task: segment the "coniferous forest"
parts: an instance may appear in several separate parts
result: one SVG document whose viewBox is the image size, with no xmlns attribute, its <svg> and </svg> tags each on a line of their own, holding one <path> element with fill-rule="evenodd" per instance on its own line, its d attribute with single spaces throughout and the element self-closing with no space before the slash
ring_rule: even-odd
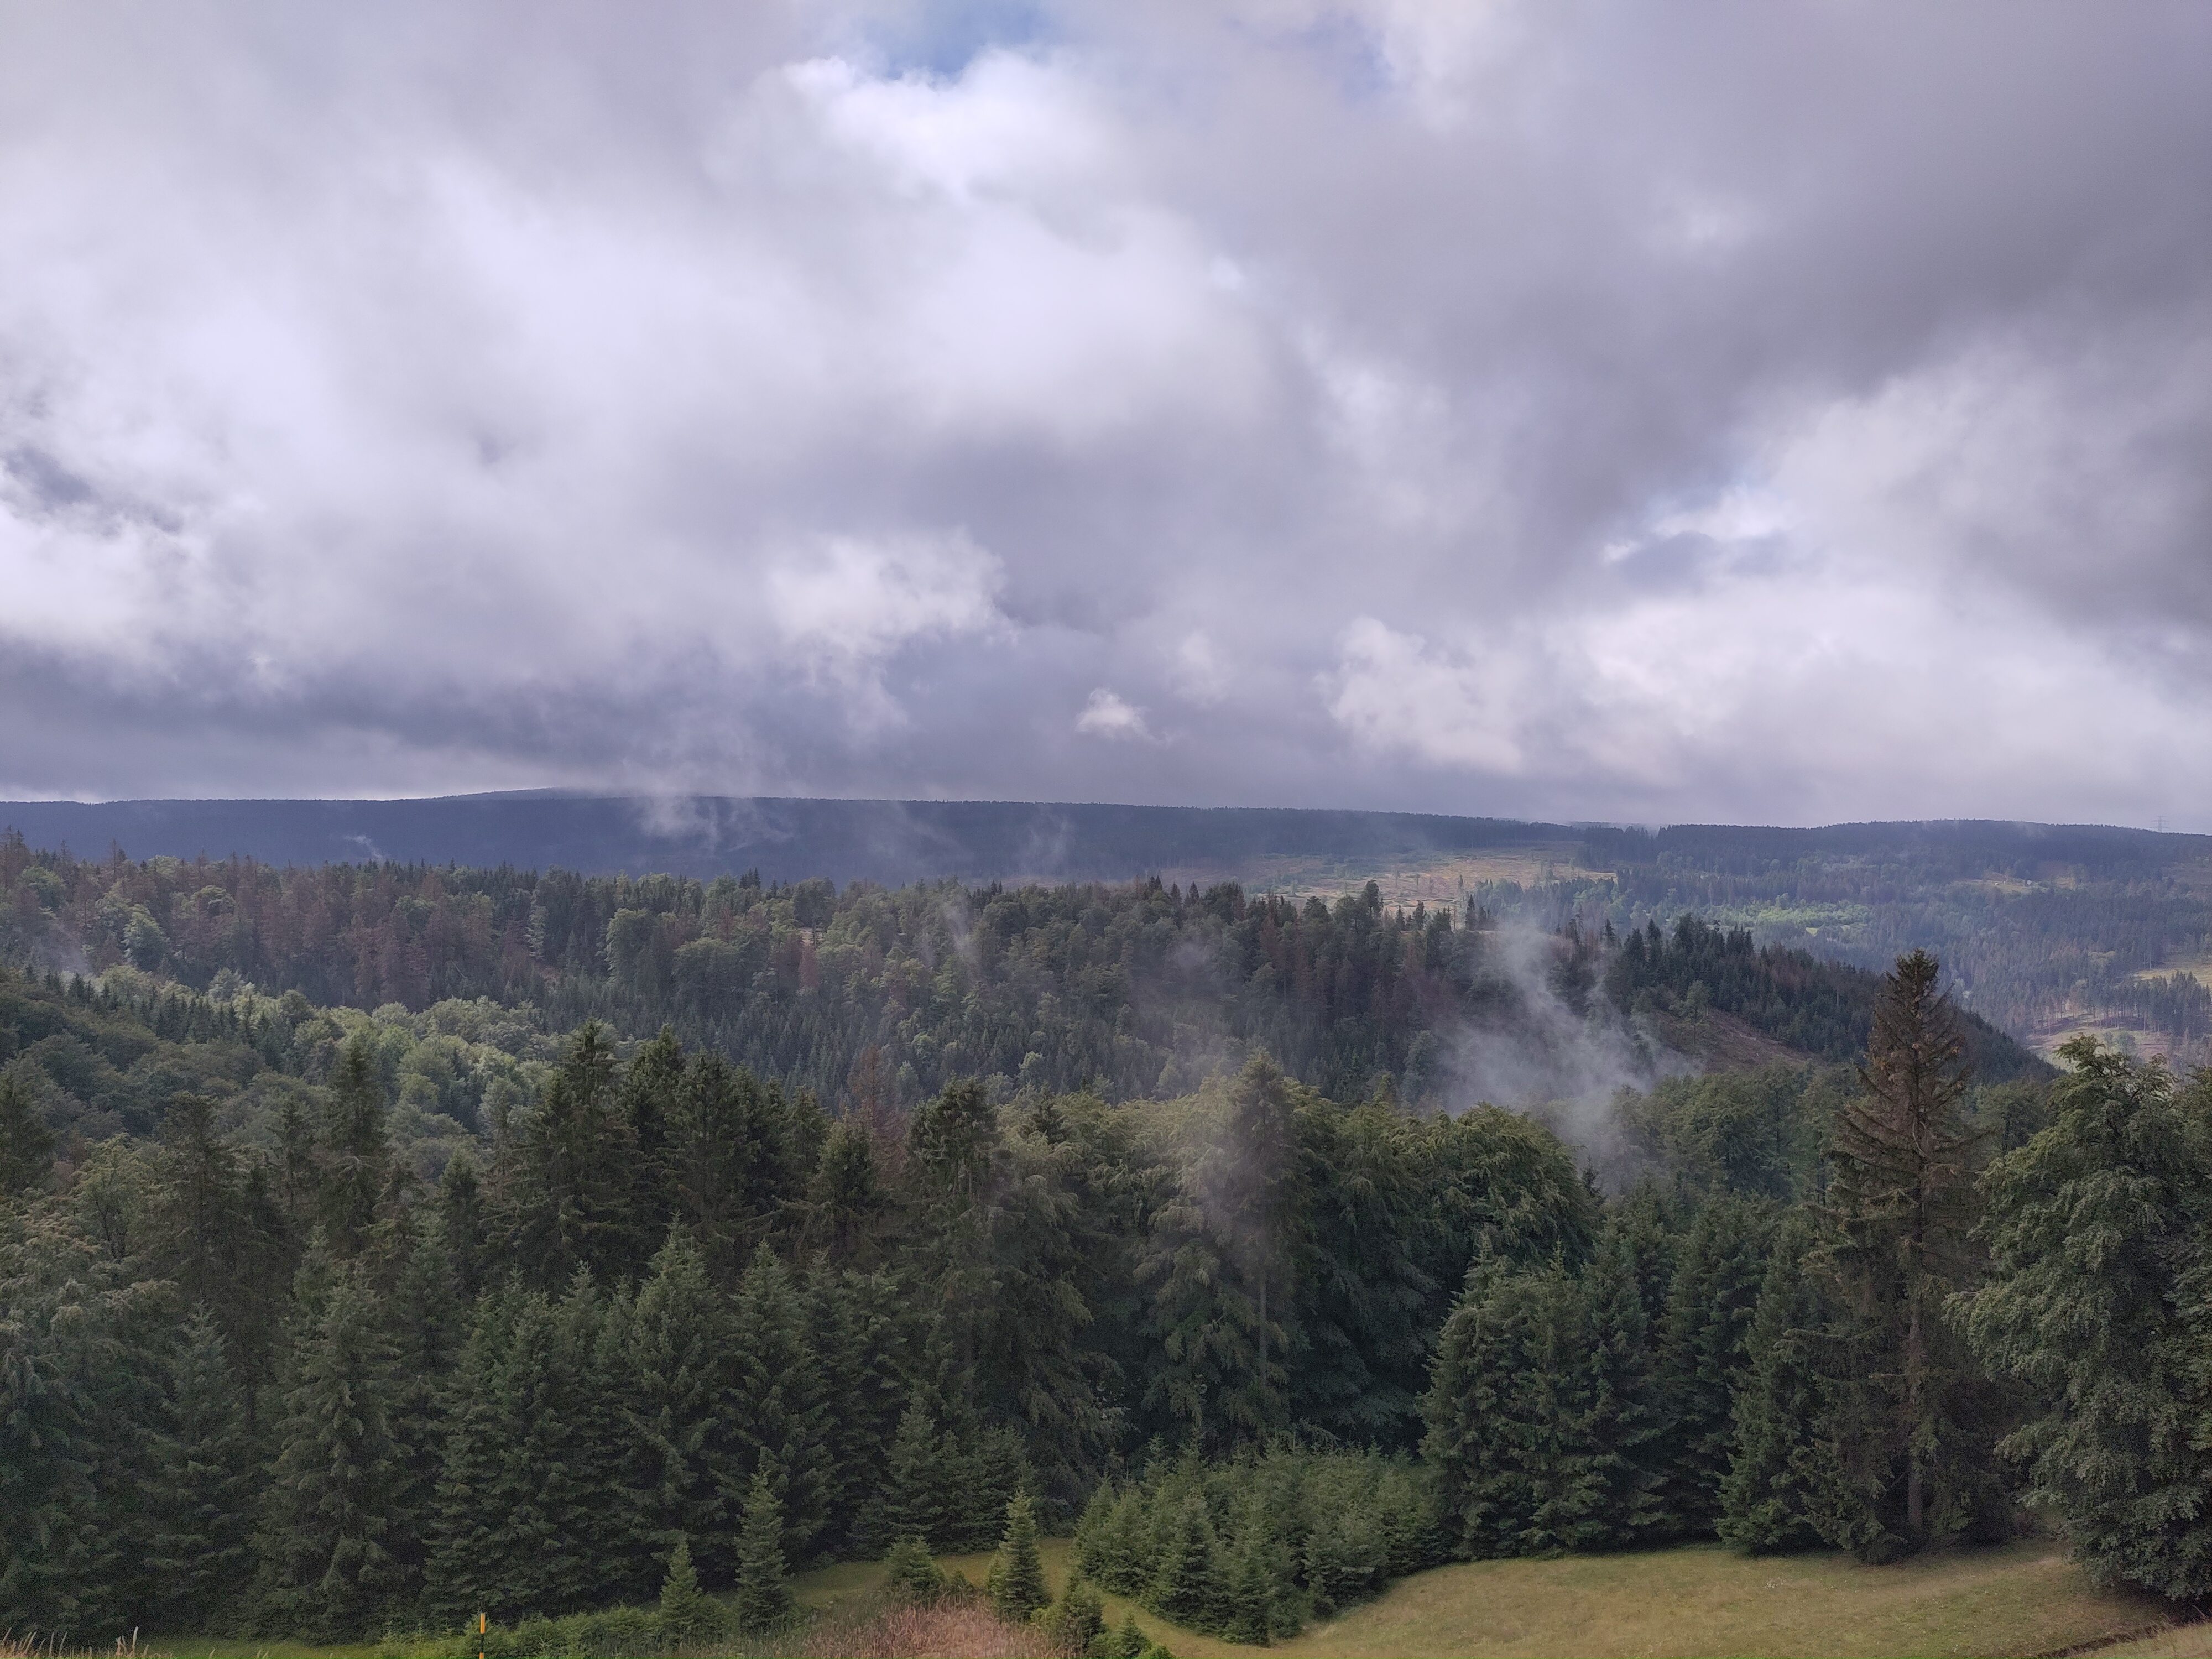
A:
<svg viewBox="0 0 2212 1659">
<path fill-rule="evenodd" d="M 855 890 L 392 871 L 71 864 L 15 849 L 5 870 L 19 939 L 76 931 L 82 971 L 25 965 L 0 974 L 0 1624 L 99 1640 L 131 1628 L 346 1635 L 585 1613 L 668 1643 L 787 1616 L 787 1574 L 835 1559 L 892 1558 L 894 1582 L 931 1594 L 933 1555 L 1002 1546 L 988 1593 L 1008 1617 L 1046 1612 L 1034 1536 L 1070 1533 L 1088 1578 L 1188 1626 L 1265 1643 L 1438 1562 L 1717 1538 L 1749 1552 L 1836 1546 L 1872 1562 L 2056 1527 L 2099 1577 L 2190 1599 L 2212 1593 L 2212 1455 L 2201 1447 L 2212 1193 L 2212 1085 L 2080 1040 L 2056 1072 L 1954 1006 L 1924 952 L 1874 976 L 1687 920 L 1626 929 L 1575 915 L 1532 941 L 1474 906 L 1395 913 L 1368 893 L 1326 906 L 1171 887 Z M 1609 1098 L 1468 1100 L 1469 1052 L 1511 1037 L 1522 1055 L 1600 1050 L 1619 1060 Z M 1122 1651 L 1073 1592 L 1049 1613 L 1067 1645 Z M 1698 1032 L 1723 1032 L 1759 1063 L 1690 1065 Z"/>
</svg>

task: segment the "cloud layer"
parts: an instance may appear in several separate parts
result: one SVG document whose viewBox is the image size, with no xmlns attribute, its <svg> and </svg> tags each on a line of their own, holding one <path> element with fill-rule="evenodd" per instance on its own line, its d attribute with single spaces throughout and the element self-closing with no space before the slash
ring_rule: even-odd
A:
<svg viewBox="0 0 2212 1659">
<path fill-rule="evenodd" d="M 1623 820 L 1991 816 L 2212 825 L 2212 102 L 2202 95 L 2212 16 L 2202 5 L 1726 3 L 1660 11 L 1619 0 L 1121 0 L 1030 6 L 387 6 L 348 14 L 173 1 L 108 8 L 0 7 L 0 795 L 416 793 L 518 786 L 1382 806 Z"/>
</svg>

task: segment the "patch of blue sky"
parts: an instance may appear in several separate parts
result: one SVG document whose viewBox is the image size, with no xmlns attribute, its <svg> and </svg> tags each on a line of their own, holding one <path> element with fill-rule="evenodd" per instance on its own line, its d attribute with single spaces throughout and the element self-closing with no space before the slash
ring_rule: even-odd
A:
<svg viewBox="0 0 2212 1659">
<path fill-rule="evenodd" d="M 957 77 L 976 58 L 990 50 L 1026 50 L 1049 42 L 1056 33 L 1046 7 L 1032 0 L 920 0 L 890 15 L 877 17 L 867 29 L 868 41 L 884 73 L 892 76 L 915 75 L 946 78 Z"/>
</svg>

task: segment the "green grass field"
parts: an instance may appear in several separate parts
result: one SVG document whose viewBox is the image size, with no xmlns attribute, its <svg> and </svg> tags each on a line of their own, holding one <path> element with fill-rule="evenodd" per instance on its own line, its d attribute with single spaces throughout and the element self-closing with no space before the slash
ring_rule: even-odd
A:
<svg viewBox="0 0 2212 1659">
<path fill-rule="evenodd" d="M 1750 1559 L 1717 1546 L 1550 1560 L 1472 1563 L 1443 1567 L 1395 1583 L 1385 1595 L 1271 1650 L 1280 1655 L 1486 1659 L 1487 1656 L 1834 1656 L 2049 1655 L 2093 1647 L 2114 1659 L 2212 1659 L 2212 1624 L 2172 1630 L 2166 1605 L 2149 1597 L 2096 1590 L 2055 1545 L 2031 1542 L 1872 1568 L 1836 1553 Z M 275 1641 L 221 1641 L 165 1635 L 146 1644 L 180 1659 L 353 1659 L 374 1653 L 373 1645 L 318 1648 Z M 879 1563 L 845 1564 L 800 1576 L 794 1584 L 803 1606 L 820 1612 L 872 1594 L 882 1578 Z M 1182 1659 L 1256 1656 L 1262 1651 L 1198 1635 L 1135 1608 L 1138 1623 Z M 1062 1539 L 1042 1547 L 1054 1591 L 1065 1584 L 1071 1546 Z M 988 1557 L 950 1557 L 944 1565 L 981 1584 Z M 1132 1607 L 1109 1596 L 1108 1620 L 1117 1626 Z"/>
</svg>

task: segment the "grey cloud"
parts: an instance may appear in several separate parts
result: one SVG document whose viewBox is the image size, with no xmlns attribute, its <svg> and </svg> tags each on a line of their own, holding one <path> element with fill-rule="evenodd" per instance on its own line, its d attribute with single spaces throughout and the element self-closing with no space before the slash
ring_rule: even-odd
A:
<svg viewBox="0 0 2212 1659">
<path fill-rule="evenodd" d="M 407 793 L 500 786 L 1337 804 L 1619 818 L 1985 815 L 2212 823 L 2204 648 L 2212 632 L 2212 222 L 2202 7 L 1536 4 L 1069 3 L 1056 6 L 404 7 L 314 18 L 282 6 L 6 10 L 0 81 L 0 793 Z"/>
</svg>

